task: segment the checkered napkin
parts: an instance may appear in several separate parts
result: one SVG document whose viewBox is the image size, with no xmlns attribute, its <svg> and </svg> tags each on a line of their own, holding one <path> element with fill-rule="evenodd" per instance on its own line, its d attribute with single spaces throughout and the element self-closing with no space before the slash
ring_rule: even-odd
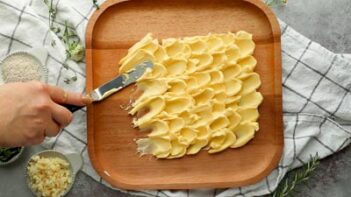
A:
<svg viewBox="0 0 351 197">
<path fill-rule="evenodd" d="M 188 190 L 178 191 L 127 191 L 131 193 L 146 196 L 216 196 L 220 197 L 231 196 L 256 196 L 271 193 L 287 172 L 308 162 L 310 156 L 317 153 L 322 158 L 337 152 L 345 147 L 350 143 L 351 135 L 351 96 L 350 92 L 351 80 L 350 74 L 351 70 L 350 60 L 342 55 L 338 55 L 331 52 L 303 36 L 284 23 L 280 22 L 282 33 L 283 93 L 284 127 L 284 152 L 278 167 L 271 172 L 271 174 L 256 184 L 244 187 L 225 189 Z M 58 37 L 49 30 L 48 8 L 41 0 L 24 0 L 20 1 L 6 0 L 0 0 L 0 30 L 0 55 L 3 56 L 15 51 L 37 48 L 45 49 L 46 53 L 42 61 L 49 68 L 48 83 L 78 92 L 84 92 L 85 86 L 85 63 L 77 63 L 67 60 L 64 46 Z M 84 159 L 83 171 L 97 181 L 108 186 L 108 184 L 99 177 L 92 167 L 87 153 L 86 118 L 86 110 L 82 109 L 74 114 L 74 121 L 55 138 L 46 139 L 42 146 L 65 152 L 80 152 Z M 55 24 L 63 29 L 64 21 L 66 21 L 77 30 L 79 36 L 84 42 L 84 35 L 88 19 L 94 10 L 91 0 L 55 0 L 54 4 L 58 11 Z M 77 81 L 66 85 L 65 79 L 77 76 Z M 56 44 L 52 44 L 54 40 Z"/>
</svg>

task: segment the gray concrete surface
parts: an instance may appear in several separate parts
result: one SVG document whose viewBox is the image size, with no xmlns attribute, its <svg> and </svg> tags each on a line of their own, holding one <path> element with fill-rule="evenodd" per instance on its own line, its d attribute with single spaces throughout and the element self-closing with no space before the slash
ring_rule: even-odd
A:
<svg viewBox="0 0 351 197">
<path fill-rule="evenodd" d="M 284 21 L 299 32 L 313 40 L 330 50 L 337 53 L 351 53 L 351 0 L 290 0 L 286 7 L 273 8 L 275 12 L 280 19 Z M 294 196 L 313 197 L 351 197 L 351 147 L 349 146 L 338 153 L 322 160 L 320 165 L 310 179 L 304 184 L 298 186 Z"/>
<path fill-rule="evenodd" d="M 274 8 L 275 13 L 283 20 L 298 31 L 329 49 L 335 52 L 342 53 L 351 53 L 351 0 L 289 0 L 288 6 L 281 8 Z M 351 196 L 351 148 L 349 147 L 340 152 L 321 161 L 321 165 L 316 172 L 306 184 L 298 186 L 295 196 L 327 197 L 331 196 L 336 197 Z M 40 146 L 36 146 L 27 148 L 20 160 L 14 164 L 5 168 L 0 168 L 0 197 L 11 197 L 15 196 L 22 197 L 28 197 L 32 196 L 25 183 L 24 176 L 24 170 L 26 162 L 30 155 L 41 150 Z M 82 173 L 79 173 L 73 188 L 68 197 L 93 196 L 105 197 L 110 196 L 130 196 L 113 190 L 112 190 L 97 183 L 89 177 Z"/>
</svg>

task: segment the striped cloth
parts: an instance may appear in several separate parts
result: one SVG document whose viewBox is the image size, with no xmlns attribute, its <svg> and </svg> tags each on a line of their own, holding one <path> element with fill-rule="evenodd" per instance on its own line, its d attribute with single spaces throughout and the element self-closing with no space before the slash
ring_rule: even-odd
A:
<svg viewBox="0 0 351 197">
<path fill-rule="evenodd" d="M 257 184 L 239 188 L 169 191 L 164 190 L 150 191 L 127 191 L 130 193 L 145 196 L 189 196 L 193 197 L 216 196 L 220 197 L 231 196 L 257 196 L 272 193 L 287 172 L 308 162 L 310 155 L 317 154 L 322 158 L 337 152 L 345 147 L 350 143 L 351 135 L 351 114 L 348 108 L 351 104 L 351 96 L 350 92 L 351 78 L 348 73 L 351 73 L 350 60 L 345 56 L 335 54 L 303 36 L 284 23 L 280 22 L 282 33 L 283 93 L 284 127 L 284 152 L 278 167 L 272 171 L 270 175 Z M 64 46 L 60 39 L 49 29 L 48 8 L 42 1 L 24 0 L 20 1 L 6 0 L 0 0 L 0 17 L 7 20 L 0 20 L 0 55 L 4 56 L 18 50 L 30 51 L 38 49 L 43 50 L 41 60 L 48 68 L 48 83 L 59 86 L 71 91 L 84 92 L 85 86 L 85 63 L 76 63 L 67 59 Z M 80 152 L 84 159 L 83 171 L 97 181 L 108 186 L 111 186 L 100 178 L 92 167 L 87 152 L 86 119 L 86 110 L 82 109 L 74 114 L 74 121 L 56 137 L 46 139 L 42 146 L 64 152 Z M 65 21 L 75 28 L 79 36 L 83 42 L 88 19 L 94 10 L 91 0 L 55 0 L 54 4 L 58 11 L 57 17 L 54 23 L 62 29 Z M 66 85 L 65 80 L 74 76 L 78 77 L 76 82 Z M 56 44 L 52 44 L 53 39 Z"/>
</svg>

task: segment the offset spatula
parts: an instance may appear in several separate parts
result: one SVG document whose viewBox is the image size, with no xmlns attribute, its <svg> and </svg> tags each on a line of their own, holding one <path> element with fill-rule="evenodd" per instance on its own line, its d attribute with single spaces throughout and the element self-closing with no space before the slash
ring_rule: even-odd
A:
<svg viewBox="0 0 351 197">
<path fill-rule="evenodd" d="M 125 74 L 120 75 L 108 82 L 97 88 L 87 95 L 91 98 L 92 102 L 98 102 L 103 100 L 109 96 L 128 86 L 133 83 L 141 77 L 149 67 L 151 70 L 154 64 L 150 61 L 145 61 L 135 66 L 135 69 Z M 65 104 L 61 105 L 65 107 L 72 112 L 74 112 L 84 107 L 85 106 L 78 106 L 67 104 Z"/>
</svg>

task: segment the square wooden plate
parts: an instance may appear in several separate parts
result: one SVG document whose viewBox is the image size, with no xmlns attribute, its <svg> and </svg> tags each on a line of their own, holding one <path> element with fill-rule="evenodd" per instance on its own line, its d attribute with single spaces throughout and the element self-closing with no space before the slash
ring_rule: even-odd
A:
<svg viewBox="0 0 351 197">
<path fill-rule="evenodd" d="M 275 16 L 267 6 L 259 0 L 132 0 L 128 1 L 116 0 L 111 0 L 104 3 L 93 15 L 90 19 L 86 34 L 87 87 L 88 92 L 118 75 L 118 61 L 127 54 L 127 49 L 151 31 L 156 38 L 182 37 L 186 36 L 205 35 L 210 32 L 217 33 L 235 32 L 241 30 L 252 33 L 256 46 L 254 55 L 258 62 L 256 70 L 261 76 L 262 85 L 259 91 L 264 95 L 264 101 L 259 109 L 260 115 L 259 123 L 260 129 L 253 140 L 243 147 L 238 149 L 229 149 L 219 154 L 209 155 L 205 150 L 197 155 L 171 160 L 158 160 L 150 156 L 140 157 L 136 152 L 136 145 L 134 139 L 146 135 L 131 127 L 131 118 L 126 111 L 121 109 L 119 105 L 128 103 L 131 88 L 127 88 L 103 101 L 92 105 L 88 107 L 88 145 L 89 155 L 93 165 L 100 176 L 115 187 L 127 189 L 178 189 L 201 188 L 220 188 L 241 186 L 256 183 L 266 176 L 277 166 L 283 148 L 282 110 L 280 29 Z"/>
</svg>

